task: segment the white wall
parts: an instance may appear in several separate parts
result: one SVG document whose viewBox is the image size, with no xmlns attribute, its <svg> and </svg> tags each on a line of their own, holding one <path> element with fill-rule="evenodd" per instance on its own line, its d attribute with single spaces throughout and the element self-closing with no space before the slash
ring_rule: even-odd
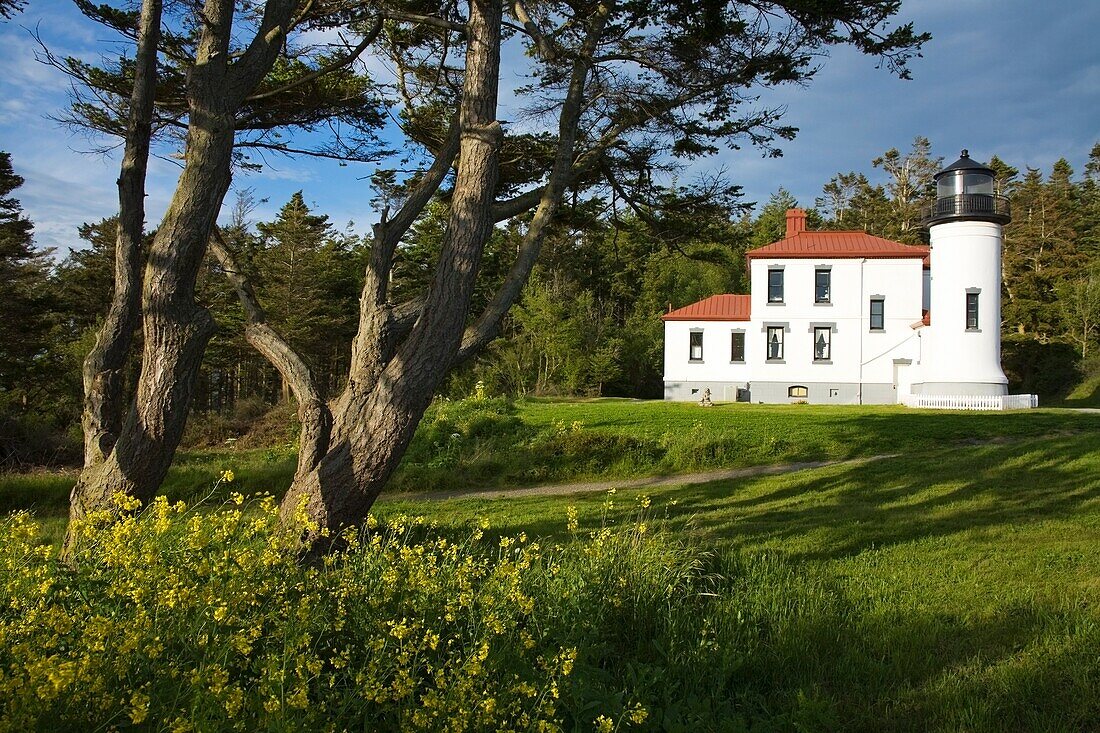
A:
<svg viewBox="0 0 1100 733">
<path fill-rule="evenodd" d="M 1000 224 L 970 221 L 938 224 L 931 227 L 931 324 L 925 335 L 925 357 L 920 369 L 920 381 L 930 386 L 924 393 L 982 393 L 980 385 L 987 385 L 997 392 L 1000 387 L 1007 389 L 1007 380 L 1000 365 L 1000 285 L 1002 230 Z M 979 329 L 966 329 L 966 294 L 968 290 L 979 290 Z M 943 385 L 958 385 L 954 392 Z"/>
<path fill-rule="evenodd" d="M 739 382 L 748 381 L 748 355 L 745 363 L 734 363 L 730 362 L 731 350 L 731 332 L 735 330 L 746 330 L 746 352 L 751 346 L 750 322 L 722 321 L 665 321 L 665 365 L 664 382 Z M 703 361 L 691 362 L 689 358 L 690 333 L 694 330 L 703 330 Z M 715 393 L 713 399 L 721 399 L 720 394 Z"/>
<path fill-rule="evenodd" d="M 917 332 L 911 326 L 922 319 L 923 264 L 920 259 L 758 259 L 751 262 L 752 325 L 749 339 L 753 381 L 879 383 L 891 383 L 894 377 L 894 358 L 916 358 L 918 350 Z M 767 324 L 781 324 L 788 326 L 783 364 L 766 362 L 765 345 Z M 831 364 L 813 361 L 813 326 L 826 324 L 833 326 Z M 817 268 L 829 268 L 831 272 L 831 296 L 829 304 L 815 304 L 814 275 Z M 784 300 L 782 304 L 768 303 L 768 269 L 782 267 L 784 271 Z M 869 327 L 869 305 L 872 295 L 884 298 L 885 329 L 872 332 Z"/>
</svg>

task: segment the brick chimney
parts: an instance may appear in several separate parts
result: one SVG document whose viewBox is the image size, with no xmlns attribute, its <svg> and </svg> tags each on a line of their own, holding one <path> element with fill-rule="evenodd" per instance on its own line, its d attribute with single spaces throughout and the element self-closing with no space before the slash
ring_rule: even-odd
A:
<svg viewBox="0 0 1100 733">
<path fill-rule="evenodd" d="M 786 237 L 792 237 L 801 232 L 806 231 L 806 212 L 801 209 L 788 209 L 786 213 Z"/>
</svg>

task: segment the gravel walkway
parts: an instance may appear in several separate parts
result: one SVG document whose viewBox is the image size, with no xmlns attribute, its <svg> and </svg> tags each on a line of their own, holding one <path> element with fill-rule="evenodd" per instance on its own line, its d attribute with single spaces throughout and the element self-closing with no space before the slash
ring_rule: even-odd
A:
<svg viewBox="0 0 1100 733">
<path fill-rule="evenodd" d="M 508 488 L 485 490 L 465 490 L 419 493 L 382 494 L 379 501 L 437 501 L 459 499 L 492 499 L 537 496 L 553 496 L 606 491 L 610 489 L 627 489 L 689 485 L 768 475 L 779 475 L 837 465 L 854 465 L 894 457 L 898 454 L 887 454 L 856 459 L 804 462 L 718 470 L 669 476 L 630 478 L 604 481 L 555 484 L 521 488 Z"/>
</svg>

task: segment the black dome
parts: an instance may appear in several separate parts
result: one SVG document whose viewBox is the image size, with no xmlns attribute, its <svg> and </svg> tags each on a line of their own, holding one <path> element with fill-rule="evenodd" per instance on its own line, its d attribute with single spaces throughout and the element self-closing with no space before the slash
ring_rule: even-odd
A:
<svg viewBox="0 0 1100 733">
<path fill-rule="evenodd" d="M 995 171 L 969 157 L 968 150 L 963 149 L 959 159 L 933 176 L 933 180 L 937 180 L 944 175 L 956 171 L 968 171 L 984 173 L 992 177 L 995 175 Z"/>
</svg>

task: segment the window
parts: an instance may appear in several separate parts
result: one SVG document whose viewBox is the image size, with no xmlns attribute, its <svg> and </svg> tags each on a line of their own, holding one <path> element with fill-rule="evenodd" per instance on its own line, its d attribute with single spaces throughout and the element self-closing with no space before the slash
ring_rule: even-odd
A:
<svg viewBox="0 0 1100 733">
<path fill-rule="evenodd" d="M 782 303 L 784 299 L 783 287 L 784 283 L 783 279 L 784 273 L 782 269 L 770 269 L 768 272 L 768 303 Z"/>
<path fill-rule="evenodd" d="M 827 361 L 831 359 L 831 327 L 814 327 L 814 361 Z"/>
<path fill-rule="evenodd" d="M 690 336 L 689 361 L 703 361 L 703 331 L 692 331 Z"/>
<path fill-rule="evenodd" d="M 731 362 L 745 362 L 745 332 L 731 332 Z"/>
<path fill-rule="evenodd" d="M 780 326 L 769 326 L 767 329 L 767 360 L 782 360 L 784 351 L 784 327 Z"/>
<path fill-rule="evenodd" d="M 808 398 L 808 389 L 804 386 L 790 386 L 788 390 L 788 397 L 793 398 Z"/>
<path fill-rule="evenodd" d="M 870 322 L 869 326 L 870 330 L 884 330 L 884 299 L 880 298 L 872 298 L 870 301 Z"/>
<path fill-rule="evenodd" d="M 973 292 L 966 294 L 966 330 L 978 330 L 979 293 Z"/>
<path fill-rule="evenodd" d="M 817 269 L 815 272 L 815 303 L 829 303 L 831 296 L 831 271 L 827 269 Z"/>
</svg>

